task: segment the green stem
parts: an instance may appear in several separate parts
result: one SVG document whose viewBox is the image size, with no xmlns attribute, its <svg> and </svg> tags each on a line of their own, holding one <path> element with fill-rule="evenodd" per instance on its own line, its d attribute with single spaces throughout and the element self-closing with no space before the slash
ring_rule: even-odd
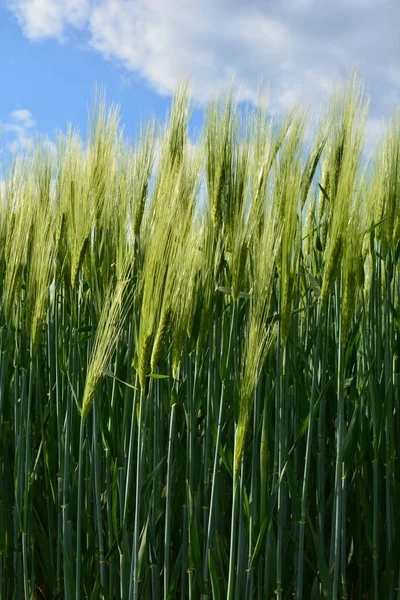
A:
<svg viewBox="0 0 400 600">
<path fill-rule="evenodd" d="M 299 535 L 298 570 L 297 577 L 297 599 L 302 600 L 303 594 L 303 576 L 304 554 L 304 547 L 305 527 L 307 516 L 307 511 L 308 491 L 311 461 L 312 444 L 314 420 L 314 409 L 317 393 L 319 353 L 322 323 L 322 306 L 320 302 L 317 311 L 317 338 L 314 352 L 313 371 L 311 397 L 309 412 L 305 460 L 302 491 L 301 506 L 301 517 Z"/>
<path fill-rule="evenodd" d="M 170 558 L 170 546 L 171 524 L 172 491 L 172 469 L 174 437 L 176 403 L 174 402 L 170 408 L 170 418 L 168 442 L 167 467 L 166 496 L 165 528 L 164 535 L 164 566 L 163 570 L 164 574 L 164 600 L 168 600 L 169 584 Z"/>
</svg>

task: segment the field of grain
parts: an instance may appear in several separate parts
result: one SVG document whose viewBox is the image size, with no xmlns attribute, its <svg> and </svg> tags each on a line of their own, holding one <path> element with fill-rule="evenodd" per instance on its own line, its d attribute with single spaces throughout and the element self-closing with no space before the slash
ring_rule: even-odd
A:
<svg viewBox="0 0 400 600">
<path fill-rule="evenodd" d="M 146 122 L 133 148 L 124 138 L 117 111 L 98 96 L 86 142 L 72 129 L 58 139 L 56 153 L 40 143 L 3 170 L 0 204 L 0 588 L 1 598 L 130 599 L 198 599 L 400 600 L 399 354 L 400 350 L 400 113 L 394 116 L 371 158 L 363 152 L 367 101 L 356 75 L 327 105 L 316 127 L 308 128 L 306 115 L 298 111 L 274 121 L 262 94 L 257 107 L 236 106 L 234 92 L 206 109 L 204 130 L 195 144 L 189 138 L 190 102 L 185 83 L 179 87 L 164 127 Z"/>
</svg>

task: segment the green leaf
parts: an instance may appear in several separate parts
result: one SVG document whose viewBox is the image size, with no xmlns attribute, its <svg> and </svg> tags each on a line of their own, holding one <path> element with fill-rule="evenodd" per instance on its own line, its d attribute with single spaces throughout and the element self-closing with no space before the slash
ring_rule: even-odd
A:
<svg viewBox="0 0 400 600">
<path fill-rule="evenodd" d="M 220 600 L 221 598 L 220 582 L 217 571 L 214 559 L 213 558 L 211 550 L 208 550 L 208 564 L 210 576 L 211 581 L 212 595 L 213 600 Z"/>
<path fill-rule="evenodd" d="M 64 578 L 66 579 L 68 592 L 70 597 L 73 598 L 75 594 L 75 585 L 73 573 L 71 564 L 64 544 L 62 540 L 60 540 L 62 550 L 63 558 L 63 564 Z"/>
<path fill-rule="evenodd" d="M 330 202 L 330 200 L 329 196 L 326 191 L 320 183 L 318 183 L 318 186 L 322 193 L 325 199 L 329 202 Z"/>
<path fill-rule="evenodd" d="M 174 600 L 176 597 L 177 585 L 181 570 L 182 556 L 182 546 L 181 546 L 174 565 L 169 584 L 168 595 L 168 600 Z"/>
<path fill-rule="evenodd" d="M 308 522 L 312 535 L 314 541 L 314 545 L 317 557 L 318 575 L 323 588 L 324 597 L 328 599 L 333 598 L 333 581 L 331 576 L 322 551 L 320 545 L 319 540 L 314 529 L 313 528 L 310 519 Z"/>
<path fill-rule="evenodd" d="M 114 535 L 117 541 L 119 537 L 118 532 L 118 521 L 117 517 L 118 503 L 118 472 L 117 463 L 118 459 L 117 458 L 112 467 L 113 472 L 112 477 L 112 523 Z"/>
<path fill-rule="evenodd" d="M 138 558 L 137 573 L 140 580 L 143 574 L 144 563 L 147 547 L 147 536 L 149 521 L 149 514 L 146 521 L 146 522 L 142 531 L 139 549 L 138 554 Z"/>
<path fill-rule="evenodd" d="M 92 590 L 90 597 L 90 600 L 97 600 L 100 596 L 101 589 L 99 574 L 96 578 L 95 583 Z"/>
</svg>

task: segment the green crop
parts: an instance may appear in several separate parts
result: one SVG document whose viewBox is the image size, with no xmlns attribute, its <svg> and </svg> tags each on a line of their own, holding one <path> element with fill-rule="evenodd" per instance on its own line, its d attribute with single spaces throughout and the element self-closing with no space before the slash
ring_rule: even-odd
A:
<svg viewBox="0 0 400 600">
<path fill-rule="evenodd" d="M 58 140 L 56 153 L 37 143 L 25 156 L 15 156 L 9 170 L 3 169 L 0 204 L 0 598 L 207 599 L 398 599 L 400 587 L 400 476 L 399 455 L 400 424 L 399 363 L 400 341 L 400 113 L 395 114 L 371 157 L 364 157 L 364 127 L 368 103 L 358 78 L 352 75 L 341 94 L 336 93 L 310 136 L 305 112 L 295 111 L 281 120 L 273 120 L 262 92 L 256 107 L 236 105 L 232 89 L 225 100 L 213 101 L 205 112 L 204 132 L 193 145 L 189 136 L 191 107 L 187 82 L 180 85 L 164 128 L 152 122 L 142 127 L 133 148 L 124 138 L 117 108 L 107 106 L 103 93 L 97 95 L 86 144 L 70 127 Z"/>
</svg>

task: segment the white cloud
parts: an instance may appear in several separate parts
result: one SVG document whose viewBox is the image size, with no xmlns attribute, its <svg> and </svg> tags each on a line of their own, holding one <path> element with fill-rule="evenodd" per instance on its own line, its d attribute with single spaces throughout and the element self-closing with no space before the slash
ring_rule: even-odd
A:
<svg viewBox="0 0 400 600">
<path fill-rule="evenodd" d="M 371 118 L 367 119 L 365 128 L 368 139 L 374 142 L 378 141 L 382 136 L 383 132 L 384 132 L 387 125 L 383 119 L 375 119 Z"/>
<path fill-rule="evenodd" d="M 128 72 L 124 71 L 124 72 L 120 74 L 120 79 L 119 77 L 120 84 L 120 88 L 122 89 L 131 88 L 133 84 L 133 79 L 132 75 Z"/>
<path fill-rule="evenodd" d="M 11 0 L 10 7 L 16 17 L 26 36 L 31 39 L 39 39 L 49 37 L 55 37 L 62 40 L 68 27 L 80 28 L 84 26 L 89 13 L 89 0 Z"/>
<path fill-rule="evenodd" d="M 0 133 L 5 134 L 5 138 L 7 149 L 13 153 L 26 150 L 32 147 L 36 141 L 51 154 L 55 157 L 57 152 L 56 144 L 52 140 L 46 136 L 39 135 L 36 126 L 36 121 L 30 111 L 26 109 L 16 109 L 10 113 L 6 122 L 0 124 Z"/>
<path fill-rule="evenodd" d="M 35 126 L 35 122 L 30 111 L 29 111 L 25 109 L 17 109 L 19 110 L 14 110 L 10 115 L 11 118 L 16 122 L 21 124 L 22 126 L 30 128 Z"/>
<path fill-rule="evenodd" d="M 367 80 L 367 89 L 372 92 L 371 118 L 375 120 L 388 115 L 394 105 L 400 103 L 400 37 L 397 32 L 400 21 L 400 2 L 396 0 L 337 0 L 333 3 L 314 0 L 157 0 L 13 0 L 11 6 L 26 36 L 32 39 L 53 37 L 65 42 L 72 28 L 84 34 L 88 44 L 106 58 L 116 60 L 128 71 L 134 71 L 161 94 L 170 94 L 175 90 L 178 79 L 184 75 L 190 75 L 195 98 L 203 103 L 217 93 L 226 90 L 234 74 L 243 98 L 255 99 L 260 78 L 269 85 L 272 108 L 285 111 L 295 103 L 300 102 L 315 108 L 336 82 L 343 79 L 354 64 L 358 65 L 360 75 Z"/>
<path fill-rule="evenodd" d="M 8 121 L 2 125 L 2 129 L 10 139 L 8 146 L 12 152 L 27 149 L 32 142 L 36 124 L 30 111 L 26 109 L 18 109 L 10 113 Z"/>
</svg>

